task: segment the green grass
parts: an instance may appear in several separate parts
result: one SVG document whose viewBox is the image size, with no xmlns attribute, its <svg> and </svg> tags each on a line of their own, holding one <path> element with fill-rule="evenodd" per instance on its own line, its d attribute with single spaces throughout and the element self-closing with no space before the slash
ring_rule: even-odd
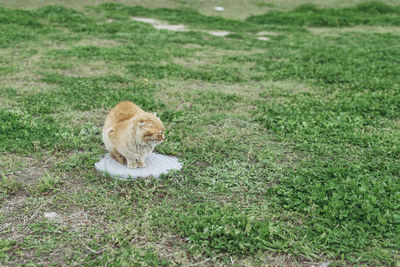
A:
<svg viewBox="0 0 400 267">
<path fill-rule="evenodd" d="M 30 188 L 29 187 L 29 192 L 34 195 L 47 194 L 51 192 L 55 192 L 59 190 L 59 186 L 60 187 L 62 182 L 60 180 L 57 176 L 51 176 L 51 175 L 47 173 L 47 174 L 38 180 L 35 185 Z"/>
<path fill-rule="evenodd" d="M 8 178 L 2 174 L 2 176 L 0 182 L 0 199 L 2 200 L 8 197 L 9 197 L 20 190 L 22 186 L 21 183 L 10 178 Z"/>
<path fill-rule="evenodd" d="M 361 25 L 400 25 L 400 21 L 399 17 L 400 13 L 400 6 L 392 6 L 379 2 L 366 2 L 352 7 L 348 7 L 340 9 L 334 8 L 319 8 L 312 4 L 305 4 L 296 8 L 290 12 L 274 11 L 269 12 L 263 15 L 250 16 L 247 20 L 248 21 L 260 24 L 281 24 L 305 26 L 324 26 L 335 27 Z"/>
<path fill-rule="evenodd" d="M 396 265 L 400 259 L 400 161 L 400 64 L 399 7 L 386 2 L 371 2 L 348 6 L 306 4 L 289 10 L 276 0 L 274 5 L 256 2 L 250 4 L 266 9 L 267 13 L 242 20 L 205 15 L 197 11 L 203 9 L 195 3 L 177 3 L 175 8 L 150 8 L 110 3 L 76 9 L 59 6 L 47 6 L 29 10 L 0 9 L 0 77 L 0 265 L 48 264 L 59 262 L 65 265 L 148 265 L 155 266 L 199 264 L 230 265 L 303 265 L 329 262 L 335 265 Z M 130 99 L 146 110 L 156 112 L 165 123 L 167 141 L 156 148 L 156 152 L 178 156 L 183 163 L 183 169 L 155 179 L 121 182 L 97 173 L 93 166 L 106 151 L 101 139 L 101 129 L 107 113 L 117 102 Z M 191 31 L 175 32 L 154 29 L 151 25 L 131 20 L 133 16 L 150 17 L 173 24 L 185 24 Z M 204 30 L 229 30 L 231 34 L 225 37 L 212 36 Z M 58 220 L 51 220 L 44 217 L 44 212 L 57 212 Z M 257 40 L 257 32 L 265 32 L 270 41 Z M 310 27 L 329 27 L 329 34 L 324 34 Z"/>
<path fill-rule="evenodd" d="M 1 148 L 0 152 L 14 152 L 27 153 L 33 150 L 42 148 L 53 147 L 58 145 L 62 146 L 69 142 L 61 135 L 66 135 L 69 133 L 58 126 L 56 122 L 50 117 L 46 117 L 36 118 L 26 114 L 20 114 L 5 110 L 0 110 L 1 126 L 0 128 L 2 133 L 0 137 Z"/>
</svg>

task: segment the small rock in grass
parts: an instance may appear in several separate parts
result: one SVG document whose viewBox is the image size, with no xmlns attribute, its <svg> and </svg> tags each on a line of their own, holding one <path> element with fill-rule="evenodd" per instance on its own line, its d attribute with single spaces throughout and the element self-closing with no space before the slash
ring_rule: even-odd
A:
<svg viewBox="0 0 400 267">
<path fill-rule="evenodd" d="M 217 6 L 213 8 L 215 9 L 213 10 L 220 11 L 224 11 L 224 8 L 219 6 Z"/>
</svg>

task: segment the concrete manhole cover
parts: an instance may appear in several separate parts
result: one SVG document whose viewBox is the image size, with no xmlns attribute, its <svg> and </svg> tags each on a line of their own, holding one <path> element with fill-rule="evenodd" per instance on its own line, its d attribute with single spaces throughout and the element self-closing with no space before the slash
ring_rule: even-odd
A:
<svg viewBox="0 0 400 267">
<path fill-rule="evenodd" d="M 141 168 L 129 169 L 126 165 L 122 165 L 116 161 L 108 154 L 98 162 L 95 164 L 95 168 L 102 173 L 106 173 L 117 179 L 126 180 L 140 178 L 145 178 L 151 176 L 158 178 L 161 174 L 165 174 L 172 170 L 179 170 L 182 168 L 182 164 L 178 160 L 178 158 L 155 153 L 151 153 L 145 158 L 146 168 Z"/>
</svg>

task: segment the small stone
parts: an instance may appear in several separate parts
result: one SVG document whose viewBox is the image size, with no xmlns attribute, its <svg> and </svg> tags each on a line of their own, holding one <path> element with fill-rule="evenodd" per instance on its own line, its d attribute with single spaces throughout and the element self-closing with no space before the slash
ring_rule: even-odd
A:
<svg viewBox="0 0 400 267">
<path fill-rule="evenodd" d="M 220 11 L 224 11 L 224 8 L 219 6 L 217 6 L 213 8 L 215 9 L 213 10 Z"/>
</svg>

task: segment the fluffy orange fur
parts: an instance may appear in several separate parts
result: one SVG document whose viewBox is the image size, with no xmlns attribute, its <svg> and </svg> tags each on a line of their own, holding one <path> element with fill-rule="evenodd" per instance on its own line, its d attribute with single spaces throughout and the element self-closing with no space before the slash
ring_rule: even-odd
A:
<svg viewBox="0 0 400 267">
<path fill-rule="evenodd" d="M 145 167 L 145 163 L 144 160 L 147 154 L 151 153 L 156 145 L 160 144 L 165 139 L 164 132 L 165 132 L 163 124 L 159 118 L 155 115 L 144 111 L 132 102 L 126 101 L 117 104 L 107 115 L 103 129 L 103 140 L 107 149 L 113 158 L 122 164 L 126 164 L 130 168 Z"/>
</svg>

